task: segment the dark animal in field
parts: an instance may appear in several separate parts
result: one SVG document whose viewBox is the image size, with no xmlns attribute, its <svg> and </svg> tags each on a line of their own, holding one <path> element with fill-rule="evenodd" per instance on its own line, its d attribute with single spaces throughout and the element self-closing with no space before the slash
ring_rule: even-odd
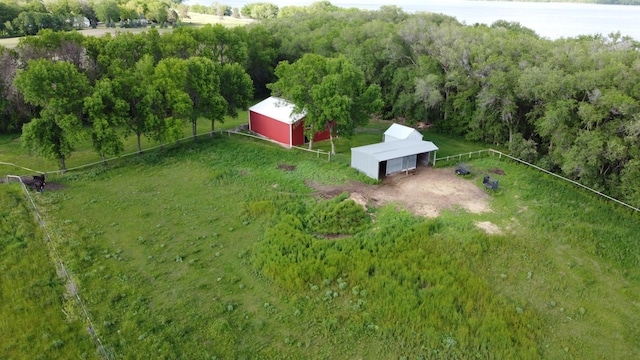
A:
<svg viewBox="0 0 640 360">
<path fill-rule="evenodd" d="M 46 184 L 45 178 L 44 174 L 42 175 L 37 175 L 33 176 L 32 188 L 33 186 L 37 192 L 42 192 L 44 191 L 44 187 Z"/>
</svg>

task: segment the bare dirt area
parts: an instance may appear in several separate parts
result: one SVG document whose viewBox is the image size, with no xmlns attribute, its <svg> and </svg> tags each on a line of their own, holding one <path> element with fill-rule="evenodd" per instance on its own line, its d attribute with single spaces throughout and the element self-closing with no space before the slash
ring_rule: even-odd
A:
<svg viewBox="0 0 640 360">
<path fill-rule="evenodd" d="M 456 176 L 453 168 L 426 168 L 422 167 L 408 174 L 401 173 L 390 176 L 384 179 L 381 185 L 371 185 L 355 182 L 345 185 L 321 185 L 313 183 L 308 185 L 318 191 L 321 196 L 332 197 L 346 191 L 354 201 L 362 205 L 379 206 L 394 203 L 403 207 L 417 215 L 429 217 L 436 217 L 444 210 L 456 208 L 461 208 L 472 213 L 490 212 L 489 197 L 485 191 L 474 184 L 472 180 Z"/>
</svg>

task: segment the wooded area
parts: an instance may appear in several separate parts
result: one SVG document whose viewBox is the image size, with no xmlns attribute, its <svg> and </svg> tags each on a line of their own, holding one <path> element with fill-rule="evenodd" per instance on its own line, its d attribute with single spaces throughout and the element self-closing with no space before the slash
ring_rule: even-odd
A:
<svg viewBox="0 0 640 360">
<path fill-rule="evenodd" d="M 410 123 L 425 122 L 442 131 L 493 144 L 508 145 L 512 154 L 635 205 L 640 204 L 640 59 L 637 42 L 616 34 L 547 40 L 516 23 L 500 21 L 490 25 L 465 26 L 449 16 L 427 13 L 410 14 L 395 6 L 385 6 L 376 11 L 338 8 L 325 1 L 306 7 L 283 7 L 276 18 L 237 28 L 209 26 L 199 29 L 183 27 L 162 35 L 153 29 L 141 35 L 122 34 L 100 38 L 84 37 L 75 32 L 61 33 L 45 30 L 37 37 L 24 37 L 15 50 L 0 49 L 1 84 L 0 91 L 0 132 L 23 130 L 24 142 L 62 161 L 73 147 L 73 139 L 85 133 L 90 124 L 95 149 L 102 155 L 117 155 L 123 127 L 139 138 L 145 136 L 161 142 L 175 141 L 175 129 L 185 121 L 195 122 L 200 115 L 216 121 L 246 106 L 253 93 L 259 98 L 270 94 L 267 85 L 277 80 L 275 69 L 281 60 L 292 65 L 309 53 L 330 59 L 343 58 L 364 74 L 365 85 L 378 87 L 384 103 L 380 116 Z M 30 93 L 29 82 L 46 80 L 52 92 L 40 100 Z M 41 144 L 45 131 L 60 141 Z M 75 76 L 57 80 L 53 76 L 58 70 Z M 57 86 L 75 89 L 60 95 Z M 203 74 L 210 74 L 211 81 L 202 83 Z"/>
</svg>

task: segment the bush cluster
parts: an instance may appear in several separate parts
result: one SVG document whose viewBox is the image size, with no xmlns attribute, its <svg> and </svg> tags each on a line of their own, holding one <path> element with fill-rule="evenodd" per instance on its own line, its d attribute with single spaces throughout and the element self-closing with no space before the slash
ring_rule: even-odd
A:
<svg viewBox="0 0 640 360">
<path fill-rule="evenodd" d="M 325 303 L 329 302 L 338 308 L 330 314 L 337 317 L 323 328 L 331 334 L 338 327 L 349 326 L 361 336 L 373 334 L 387 340 L 402 338 L 413 344 L 423 344 L 424 355 L 435 353 L 444 358 L 474 353 L 486 357 L 496 356 L 523 359 L 540 357 L 535 340 L 540 334 L 542 321 L 523 304 L 513 304 L 494 292 L 486 281 L 474 272 L 469 260 L 480 255 L 492 246 L 492 238 L 480 233 L 470 241 L 464 242 L 437 236 L 440 225 L 435 221 L 425 221 L 406 213 L 384 208 L 377 215 L 375 224 L 363 220 L 361 207 L 359 216 L 343 194 L 335 198 L 306 208 L 306 212 L 297 216 L 289 214 L 281 216 L 279 222 L 265 233 L 264 239 L 255 245 L 253 265 L 284 290 L 294 293 L 308 293 Z M 319 229 L 335 232 L 352 232 L 353 237 L 330 240 L 315 238 L 311 232 Z M 342 298 L 349 299 L 342 308 L 334 302 Z M 324 284 L 322 291 L 317 284 Z"/>
</svg>

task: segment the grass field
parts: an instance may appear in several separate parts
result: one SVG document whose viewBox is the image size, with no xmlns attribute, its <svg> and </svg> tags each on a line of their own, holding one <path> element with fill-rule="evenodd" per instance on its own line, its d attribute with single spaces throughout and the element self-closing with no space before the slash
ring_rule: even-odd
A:
<svg viewBox="0 0 640 360">
<path fill-rule="evenodd" d="M 639 228 L 638 215 L 526 167 L 492 157 L 471 161 L 479 176 L 468 180 L 481 184 L 480 174 L 495 167 L 503 170 L 498 191 L 491 193 L 491 213 L 475 214 L 453 209 L 432 220 L 415 217 L 393 205 L 364 212 L 334 204 L 317 205 L 306 182 L 335 183 L 365 179 L 340 158 L 330 162 L 311 154 L 247 138 L 218 136 L 168 147 L 81 172 L 50 177 L 65 188 L 36 196 L 66 262 L 89 308 L 97 332 L 114 358 L 233 358 L 363 358 L 372 359 L 409 358 L 632 359 L 640 350 L 640 317 L 636 301 L 640 297 L 637 236 Z M 338 150 L 379 140 L 385 123 L 374 123 L 353 139 L 338 139 Z M 437 140 L 443 154 L 472 151 L 482 146 L 427 133 L 425 138 Z M 487 220 L 502 229 L 502 235 L 488 235 L 473 224 Z M 327 239 L 313 234 L 336 232 L 325 225 L 339 223 L 345 236 Z M 13 152 L 12 140 L 0 143 L 0 153 Z M 279 164 L 295 165 L 295 171 L 279 170 Z M 9 253 L 2 262 L 15 258 Z M 224 127 L 235 127 L 231 120 Z"/>
<path fill-rule="evenodd" d="M 62 359 L 92 357 L 94 350 L 92 342 L 82 323 L 78 321 L 70 322 L 62 312 L 67 300 L 63 299 L 65 285 L 56 275 L 55 269 L 48 255 L 42 232 L 39 226 L 34 220 L 31 210 L 27 207 L 22 190 L 19 186 L 0 185 L 0 340 L 0 359 Z"/>
</svg>

